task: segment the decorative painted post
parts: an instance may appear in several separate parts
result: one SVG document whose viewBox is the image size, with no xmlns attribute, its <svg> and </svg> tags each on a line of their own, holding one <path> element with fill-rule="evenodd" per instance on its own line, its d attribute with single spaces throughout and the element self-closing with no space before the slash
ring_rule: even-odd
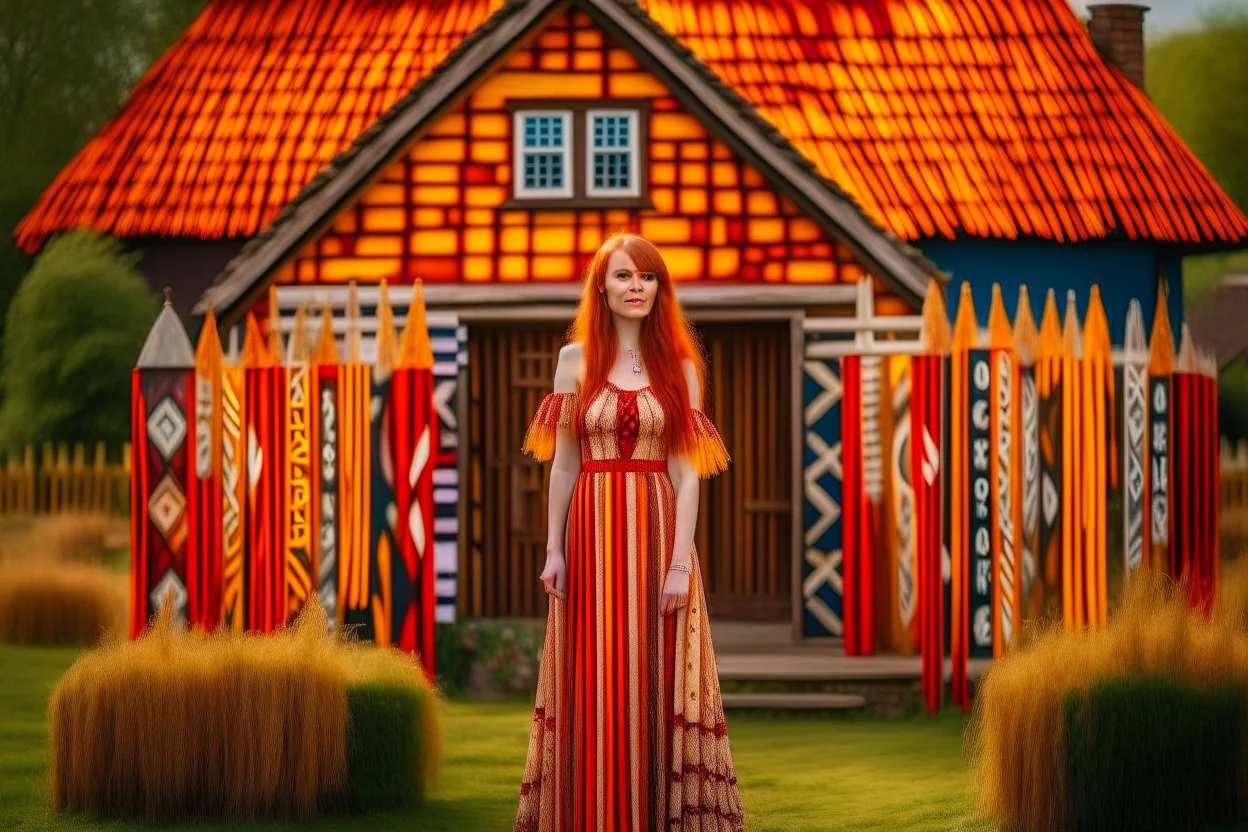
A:
<svg viewBox="0 0 1248 832">
<path fill-rule="evenodd" d="M 968 548 L 966 552 L 968 572 L 964 586 L 969 603 L 968 657 L 989 658 L 993 656 L 996 625 L 994 599 L 996 593 L 993 546 L 997 508 L 993 501 L 993 433 L 994 415 L 992 350 L 973 347 L 967 350 L 967 442 L 966 446 L 967 468 L 966 491 L 970 506 L 966 522 Z M 975 319 L 972 305 L 968 311 L 973 326 Z"/>
<path fill-rule="evenodd" d="M 217 627 L 222 615 L 223 552 L 222 541 L 222 412 L 221 403 L 223 356 L 215 315 L 210 311 L 204 321 L 196 351 L 195 366 L 194 426 L 195 444 L 195 475 L 192 482 L 189 514 L 191 530 L 188 553 L 188 585 L 190 622 L 209 631 Z"/>
<path fill-rule="evenodd" d="M 1068 292 L 1063 333 L 1062 368 L 1062 497 L 1062 553 L 1063 609 L 1064 624 L 1067 630 L 1082 628 L 1085 622 L 1083 532 L 1082 520 L 1084 513 L 1082 498 L 1084 487 L 1083 477 L 1082 402 L 1082 336 L 1076 308 L 1074 291 Z"/>
<path fill-rule="evenodd" d="M 372 618 L 370 608 L 370 568 L 371 444 L 370 421 L 371 367 L 361 360 L 361 341 L 358 326 L 360 312 L 356 286 L 352 282 L 348 310 L 347 363 L 339 368 L 338 381 L 339 466 L 338 470 L 339 534 L 339 584 L 338 619 L 341 624 L 357 628 L 363 638 L 371 638 Z"/>
<path fill-rule="evenodd" d="M 434 389 L 433 360 L 420 281 L 416 282 L 396 363 L 390 382 L 389 444 L 394 472 L 394 496 L 398 519 L 394 529 L 395 559 L 393 594 L 393 644 L 417 655 L 429 679 L 435 675 L 435 614 L 434 495 L 433 480 L 438 442 L 438 421 L 433 405 Z"/>
<path fill-rule="evenodd" d="M 393 453 L 391 423 L 395 418 L 391 398 L 391 378 L 398 356 L 398 346 L 386 282 L 382 280 L 377 311 L 376 354 L 370 392 L 371 498 L 369 521 L 370 604 L 372 615 L 372 638 L 381 646 L 394 645 L 394 594 L 396 582 L 404 574 L 401 554 L 396 550 L 394 537 L 398 516 L 395 502 L 396 460 Z M 405 424 L 399 424 L 401 430 L 411 429 Z"/>
<path fill-rule="evenodd" d="M 922 689 L 928 712 L 933 714 L 940 710 L 943 688 L 944 628 L 942 563 L 942 517 L 941 424 L 942 374 L 951 336 L 940 285 L 932 280 L 924 301 L 922 339 L 924 353 L 911 358 L 910 447 L 911 480 L 915 492 L 914 525 L 916 530 L 917 596 Z"/>
<path fill-rule="evenodd" d="M 843 643 L 846 655 L 863 655 L 872 652 L 870 558 L 871 545 L 869 503 L 864 483 L 862 381 L 862 356 L 852 355 L 844 358 L 841 363 L 843 392 L 842 417 L 842 490 L 844 510 L 843 523 Z"/>
<path fill-rule="evenodd" d="M 340 624 L 339 587 L 339 568 L 340 534 L 339 469 L 340 463 L 338 406 L 339 358 L 331 311 L 327 306 L 323 311 L 321 327 L 312 359 L 316 413 L 314 419 L 314 445 L 316 464 L 316 497 L 313 502 L 313 514 L 316 532 L 316 586 L 332 632 Z"/>
<path fill-rule="evenodd" d="M 1039 552 L 1041 475 L 1039 402 L 1036 367 L 1038 351 L 1038 336 L 1026 286 L 1020 286 L 1013 333 L 1014 348 L 1019 367 L 1019 427 L 1021 496 L 1021 607 L 1024 617 L 1037 618 L 1042 614 L 1040 580 Z"/>
<path fill-rule="evenodd" d="M 249 316 L 244 351 L 245 379 L 245 419 L 247 488 L 245 549 L 246 627 L 251 631 L 270 632 L 285 622 L 284 519 L 282 512 L 284 469 L 286 384 L 284 368 L 278 363 L 277 344 L 267 345 L 254 314 Z M 271 328 L 271 338 L 276 342 L 277 332 Z"/>
<path fill-rule="evenodd" d="M 1145 553 L 1149 550 L 1145 477 L 1147 462 L 1146 437 L 1149 419 L 1148 350 L 1146 346 L 1142 311 L 1138 300 L 1132 300 L 1129 306 L 1124 341 L 1123 384 L 1123 471 L 1124 565 L 1127 576 L 1146 564 Z"/>
<path fill-rule="evenodd" d="M 842 363 L 837 358 L 816 358 L 807 356 L 805 360 L 803 385 L 805 550 L 802 572 L 803 636 L 825 636 L 842 637 L 844 633 L 843 534 L 844 513 L 842 454 L 843 406 Z"/>
<path fill-rule="evenodd" d="M 313 448 L 315 444 L 312 375 L 304 309 L 297 310 L 288 346 L 285 378 L 286 394 L 284 498 L 282 504 L 284 523 L 283 545 L 284 575 L 282 621 L 290 621 L 298 614 L 317 589 L 315 544 L 317 536 L 314 524 L 313 505 L 316 491 Z M 274 296 L 272 320 L 277 321 L 276 300 Z"/>
<path fill-rule="evenodd" d="M 236 329 L 231 329 L 230 363 L 224 364 L 221 376 L 221 492 L 222 518 L 221 535 L 223 555 L 221 623 L 238 632 L 247 627 L 246 541 L 246 510 L 248 499 L 247 448 L 244 426 L 246 381 L 244 363 L 239 360 Z"/>
<path fill-rule="evenodd" d="M 991 414 L 991 484 L 993 523 L 992 527 L 993 655 L 1000 657 L 1012 646 L 1022 622 L 1021 493 L 1021 421 L 1020 417 L 1018 367 L 1014 352 L 1013 335 L 999 284 L 994 284 L 989 319 L 991 389 L 989 403 Z"/>
<path fill-rule="evenodd" d="M 1175 563 L 1174 575 L 1186 585 L 1189 605 L 1208 616 L 1215 596 L 1218 570 L 1217 559 L 1217 509 L 1214 505 L 1217 501 L 1216 381 L 1211 376 L 1217 372 L 1195 349 L 1188 327 L 1184 324 L 1173 384 L 1173 481 L 1184 486 L 1173 490 L 1171 537 Z"/>
<path fill-rule="evenodd" d="M 1172 425 L 1172 378 L 1175 360 L 1175 348 L 1166 302 L 1166 287 L 1163 280 L 1159 286 L 1156 310 L 1150 339 L 1148 365 L 1148 458 L 1146 490 L 1149 519 L 1149 564 L 1154 570 L 1175 576 L 1174 565 L 1171 558 L 1171 536 L 1172 514 L 1170 492 Z"/>
<path fill-rule="evenodd" d="M 131 583 L 130 637 L 137 637 L 166 596 L 171 596 L 176 618 L 185 622 L 188 613 L 187 552 L 189 529 L 187 498 L 192 472 L 191 442 L 188 429 L 194 382 L 195 355 L 186 332 L 172 306 L 171 293 L 166 289 L 164 305 L 145 342 L 132 376 Z"/>
<path fill-rule="evenodd" d="M 1098 285 L 1091 288 L 1083 335 L 1083 434 L 1085 559 L 1085 625 L 1100 626 L 1107 622 L 1107 489 L 1116 487 L 1118 473 L 1116 432 L 1113 425 L 1115 386 L 1109 329 Z"/>
<path fill-rule="evenodd" d="M 1063 445 L 1065 428 L 1063 374 L 1064 365 L 1062 333 L 1054 290 L 1050 289 L 1047 293 L 1038 341 L 1036 373 L 1040 440 L 1040 496 L 1039 553 L 1041 580 L 1039 607 L 1043 613 L 1050 614 L 1055 603 L 1060 607 L 1063 596 L 1062 548 L 1065 498 Z"/>
<path fill-rule="evenodd" d="M 971 707 L 967 671 L 971 634 L 970 609 L 972 532 L 970 521 L 972 517 L 970 451 L 971 427 L 970 357 L 977 339 L 977 323 L 969 284 L 963 282 L 951 342 L 949 417 L 949 496 L 950 614 L 951 700 L 965 710 Z"/>
</svg>

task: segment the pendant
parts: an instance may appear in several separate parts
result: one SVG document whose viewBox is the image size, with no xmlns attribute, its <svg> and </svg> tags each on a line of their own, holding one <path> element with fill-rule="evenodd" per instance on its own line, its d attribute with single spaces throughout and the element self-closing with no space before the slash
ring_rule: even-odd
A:
<svg viewBox="0 0 1248 832">
<path fill-rule="evenodd" d="M 637 350 L 629 348 L 628 351 L 633 360 L 632 372 L 636 375 L 643 375 L 643 370 L 640 361 L 639 351 Z"/>
</svg>

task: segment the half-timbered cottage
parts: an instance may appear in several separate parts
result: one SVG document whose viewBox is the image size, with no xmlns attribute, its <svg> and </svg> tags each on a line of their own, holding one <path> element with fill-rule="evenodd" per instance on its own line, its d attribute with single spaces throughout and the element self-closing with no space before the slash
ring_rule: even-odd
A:
<svg viewBox="0 0 1248 832">
<path fill-rule="evenodd" d="M 970 280 L 985 312 L 991 283 L 1077 290 L 1101 282 L 1112 329 L 1120 333 L 1128 297 L 1142 298 L 1149 319 L 1159 274 L 1177 284 L 1177 260 L 1185 252 L 1242 246 L 1248 238 L 1246 220 L 1125 73 L 1106 58 L 1065 0 L 783 0 L 295 0 L 213 0 L 107 124 L 54 181 L 14 233 L 31 253 L 58 231 L 87 225 L 144 251 L 143 269 L 198 314 L 213 309 L 227 329 L 265 308 L 272 284 L 287 324 L 299 306 L 332 305 L 344 330 L 348 283 L 355 281 L 366 314 L 380 284 L 425 283 L 444 432 L 437 493 L 440 599 L 463 616 L 533 616 L 544 606 L 537 582 L 545 541 L 542 468 L 518 453 L 527 419 L 550 384 L 555 354 L 572 313 L 582 266 L 609 232 L 629 228 L 658 243 L 703 334 L 712 373 L 710 407 L 735 458 L 731 472 L 706 486 L 698 538 L 716 617 L 791 620 L 797 635 L 836 635 L 838 585 L 833 553 L 810 552 L 806 531 L 836 515 L 835 494 L 813 486 L 834 464 L 809 427 L 835 405 L 838 380 L 820 361 L 838 348 L 823 341 L 839 332 L 887 338 L 910 325 L 931 277 Z M 1119 15 L 1105 23 L 1130 29 L 1134 17 Z"/>
</svg>

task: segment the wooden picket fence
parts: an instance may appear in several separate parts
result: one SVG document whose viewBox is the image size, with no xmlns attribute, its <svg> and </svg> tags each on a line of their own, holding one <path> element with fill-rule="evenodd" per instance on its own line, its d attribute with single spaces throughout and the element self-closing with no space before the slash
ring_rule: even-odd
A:
<svg viewBox="0 0 1248 832">
<path fill-rule="evenodd" d="M 127 514 L 129 510 L 129 495 L 131 464 L 131 444 L 125 443 L 119 453 L 110 453 L 103 442 L 96 443 L 89 459 L 85 442 L 73 446 L 44 444 L 38 453 L 31 445 L 19 456 L 10 456 L 0 470 L 0 515 L 87 513 Z"/>
<path fill-rule="evenodd" d="M 1234 444 L 1224 440 L 1221 447 L 1220 460 L 1220 554 L 1223 559 L 1239 557 L 1248 553 L 1248 441 L 1241 440 Z"/>
</svg>

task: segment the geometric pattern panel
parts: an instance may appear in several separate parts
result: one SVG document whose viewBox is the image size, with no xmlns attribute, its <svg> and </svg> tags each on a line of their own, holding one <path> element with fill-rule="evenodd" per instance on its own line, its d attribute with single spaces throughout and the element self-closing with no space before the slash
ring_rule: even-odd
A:
<svg viewBox="0 0 1248 832">
<path fill-rule="evenodd" d="M 429 333 L 434 359 L 434 407 L 438 417 L 438 447 L 433 475 L 435 584 L 436 604 L 435 615 L 438 622 L 454 622 L 457 604 L 457 585 L 459 550 L 459 428 L 456 404 L 460 374 L 467 361 L 467 327 L 455 323 L 442 326 L 430 326 Z"/>
<path fill-rule="evenodd" d="M 181 446 L 187 435 L 187 424 L 185 416 L 170 397 L 165 397 L 155 406 L 148 419 L 148 438 L 165 461 L 169 461 Z"/>
<path fill-rule="evenodd" d="M 166 596 L 171 595 L 174 616 L 176 621 L 183 622 L 187 621 L 187 606 L 189 595 L 186 588 L 174 570 L 170 569 L 162 577 L 153 588 L 150 594 L 149 599 L 152 609 L 158 609 Z"/>
<path fill-rule="evenodd" d="M 804 452 L 804 554 L 802 562 L 802 637 L 843 637 L 843 538 L 842 515 L 841 421 L 842 391 L 839 359 L 807 359 L 804 366 L 803 402 Z"/>
<path fill-rule="evenodd" d="M 185 541 L 188 533 L 186 516 L 187 500 L 175 477 L 167 473 L 152 492 L 148 502 L 150 519 L 165 540 L 171 550 L 177 551 Z"/>
</svg>

